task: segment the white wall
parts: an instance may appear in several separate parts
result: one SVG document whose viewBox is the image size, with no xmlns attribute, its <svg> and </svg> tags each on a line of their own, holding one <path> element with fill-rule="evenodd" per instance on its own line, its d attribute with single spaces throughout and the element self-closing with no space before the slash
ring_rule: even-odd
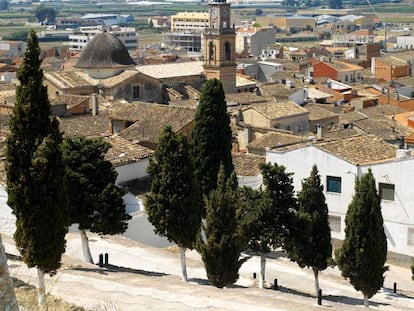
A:
<svg viewBox="0 0 414 311">
<path fill-rule="evenodd" d="M 149 158 L 146 158 L 136 162 L 120 166 L 115 167 L 115 171 L 116 170 L 118 174 L 117 178 L 116 183 L 117 184 L 123 183 L 128 181 L 148 176 L 147 170 L 149 163 Z"/>
<path fill-rule="evenodd" d="M 280 165 L 284 165 L 287 172 L 294 172 L 293 179 L 295 191 L 301 190 L 301 181 L 309 176 L 312 168 L 313 164 L 317 165 L 325 191 L 326 200 L 329 210 L 329 214 L 337 216 L 341 216 L 341 233 L 332 232 L 332 237 L 342 239 L 344 238 L 344 222 L 347 209 L 354 192 L 354 185 L 355 177 L 365 173 L 371 168 L 378 187 L 378 183 L 391 183 L 395 185 L 395 199 L 393 202 L 382 200 L 381 203 L 385 229 L 388 239 L 388 250 L 394 252 L 411 256 L 414 254 L 414 246 L 407 245 L 407 234 L 409 226 L 414 228 L 414 211 L 413 188 L 412 178 L 414 171 L 414 158 L 411 158 L 364 166 L 356 166 L 321 150 L 314 146 L 309 146 L 304 148 L 283 152 L 279 152 L 268 150 L 266 154 L 266 161 Z M 341 182 L 342 186 L 341 193 L 330 193 L 326 192 L 326 176 L 334 176 L 341 177 Z"/>
</svg>

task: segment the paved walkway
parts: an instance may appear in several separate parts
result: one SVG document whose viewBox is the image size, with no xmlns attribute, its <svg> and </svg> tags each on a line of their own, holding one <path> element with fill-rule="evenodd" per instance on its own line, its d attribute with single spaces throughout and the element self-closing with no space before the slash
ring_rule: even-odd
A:
<svg viewBox="0 0 414 311">
<path fill-rule="evenodd" d="M 193 251 L 187 253 L 187 263 L 190 282 L 186 283 L 181 280 L 181 269 L 178 252 L 175 248 L 159 249 L 146 246 L 121 237 L 91 237 L 90 244 L 92 253 L 95 259 L 101 253 L 109 253 L 109 268 L 102 268 L 82 262 L 80 239 L 77 234 L 72 233 L 67 236 L 67 250 L 63 260 L 64 265 L 54 277 L 46 277 L 47 291 L 59 298 L 85 307 L 91 310 L 104 305 L 110 310 L 134 311 L 139 310 L 235 310 L 239 311 L 250 310 L 276 311 L 289 310 L 319 310 L 324 307 L 330 310 L 352 310 L 363 308 L 362 294 L 355 291 L 351 285 L 341 277 L 337 268 L 329 268 L 320 274 L 320 284 L 323 291 L 322 306 L 318 306 L 314 291 L 313 272 L 308 269 L 302 269 L 285 258 L 268 259 L 266 268 L 268 289 L 257 289 L 257 280 L 253 279 L 253 272 L 259 272 L 260 264 L 259 258 L 253 257 L 244 264 L 240 270 L 241 277 L 235 285 L 220 290 L 208 284 L 203 266 L 198 254 Z M 385 287 L 369 301 L 375 310 L 414 310 L 414 286 L 409 269 L 393 266 L 386 274 Z M 9 265 L 12 275 L 32 284 L 37 283 L 35 270 L 26 268 L 20 261 L 10 261 Z M 3 236 L 7 253 L 17 253 L 10 237 Z M 278 278 L 279 290 L 269 289 L 274 278 Z M 398 289 L 397 294 L 392 294 L 393 282 L 397 282 Z"/>
</svg>

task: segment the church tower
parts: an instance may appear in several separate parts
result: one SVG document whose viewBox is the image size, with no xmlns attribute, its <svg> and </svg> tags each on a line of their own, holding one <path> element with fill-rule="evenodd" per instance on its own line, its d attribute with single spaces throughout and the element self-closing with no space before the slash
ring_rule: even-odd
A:
<svg viewBox="0 0 414 311">
<path fill-rule="evenodd" d="M 209 27 L 204 30 L 204 65 L 203 63 L 204 73 L 207 79 L 211 79 L 216 78 L 222 81 L 223 87 L 225 93 L 234 93 L 236 90 L 236 67 L 237 69 L 235 58 L 235 28 L 231 25 L 230 14 L 230 4 L 225 2 L 227 0 L 213 0 L 209 4 Z"/>
</svg>

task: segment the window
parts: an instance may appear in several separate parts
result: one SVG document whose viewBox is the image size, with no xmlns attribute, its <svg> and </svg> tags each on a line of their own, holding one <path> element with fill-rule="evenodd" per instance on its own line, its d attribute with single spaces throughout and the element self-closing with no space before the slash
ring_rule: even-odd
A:
<svg viewBox="0 0 414 311">
<path fill-rule="evenodd" d="M 339 216 L 329 215 L 329 225 L 332 232 L 336 232 L 340 233 L 341 231 L 341 216 Z"/>
<path fill-rule="evenodd" d="M 341 177 L 327 176 L 327 192 L 341 193 Z"/>
<path fill-rule="evenodd" d="M 133 99 L 138 99 L 140 97 L 140 93 L 139 86 L 133 86 Z"/>
<path fill-rule="evenodd" d="M 381 199 L 383 200 L 394 201 L 394 196 L 395 188 L 394 184 L 383 183 L 379 183 L 379 194 Z"/>
<path fill-rule="evenodd" d="M 228 60 L 231 58 L 231 46 L 229 42 L 226 42 L 225 45 L 225 59 Z"/>
<path fill-rule="evenodd" d="M 407 234 L 407 245 L 413 245 L 414 247 L 414 227 L 408 227 Z"/>
<path fill-rule="evenodd" d="M 209 44 L 209 59 L 213 59 L 214 57 L 214 46 L 213 42 L 210 41 Z"/>
</svg>

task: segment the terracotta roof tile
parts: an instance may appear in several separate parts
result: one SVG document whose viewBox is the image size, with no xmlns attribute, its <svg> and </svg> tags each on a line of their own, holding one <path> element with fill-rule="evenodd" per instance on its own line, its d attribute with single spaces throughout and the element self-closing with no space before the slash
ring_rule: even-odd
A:
<svg viewBox="0 0 414 311">
<path fill-rule="evenodd" d="M 232 156 L 236 174 L 238 176 L 256 176 L 260 174 L 259 164 L 261 163 L 265 163 L 266 159 L 264 156 L 261 156 L 249 154 L 238 154 Z"/>
<path fill-rule="evenodd" d="M 152 155 L 154 151 L 132 142 L 119 136 L 109 136 L 104 138 L 105 141 L 111 144 L 111 147 L 108 151 L 105 158 L 111 162 L 115 167 L 130 163 L 136 162 L 143 159 L 147 158 Z"/>
<path fill-rule="evenodd" d="M 362 135 L 360 136 L 352 137 L 345 139 L 328 142 L 322 142 L 316 145 L 318 147 L 338 157 L 355 165 L 364 165 L 387 161 L 395 158 L 397 148 L 379 138 L 374 135 Z"/>
</svg>

